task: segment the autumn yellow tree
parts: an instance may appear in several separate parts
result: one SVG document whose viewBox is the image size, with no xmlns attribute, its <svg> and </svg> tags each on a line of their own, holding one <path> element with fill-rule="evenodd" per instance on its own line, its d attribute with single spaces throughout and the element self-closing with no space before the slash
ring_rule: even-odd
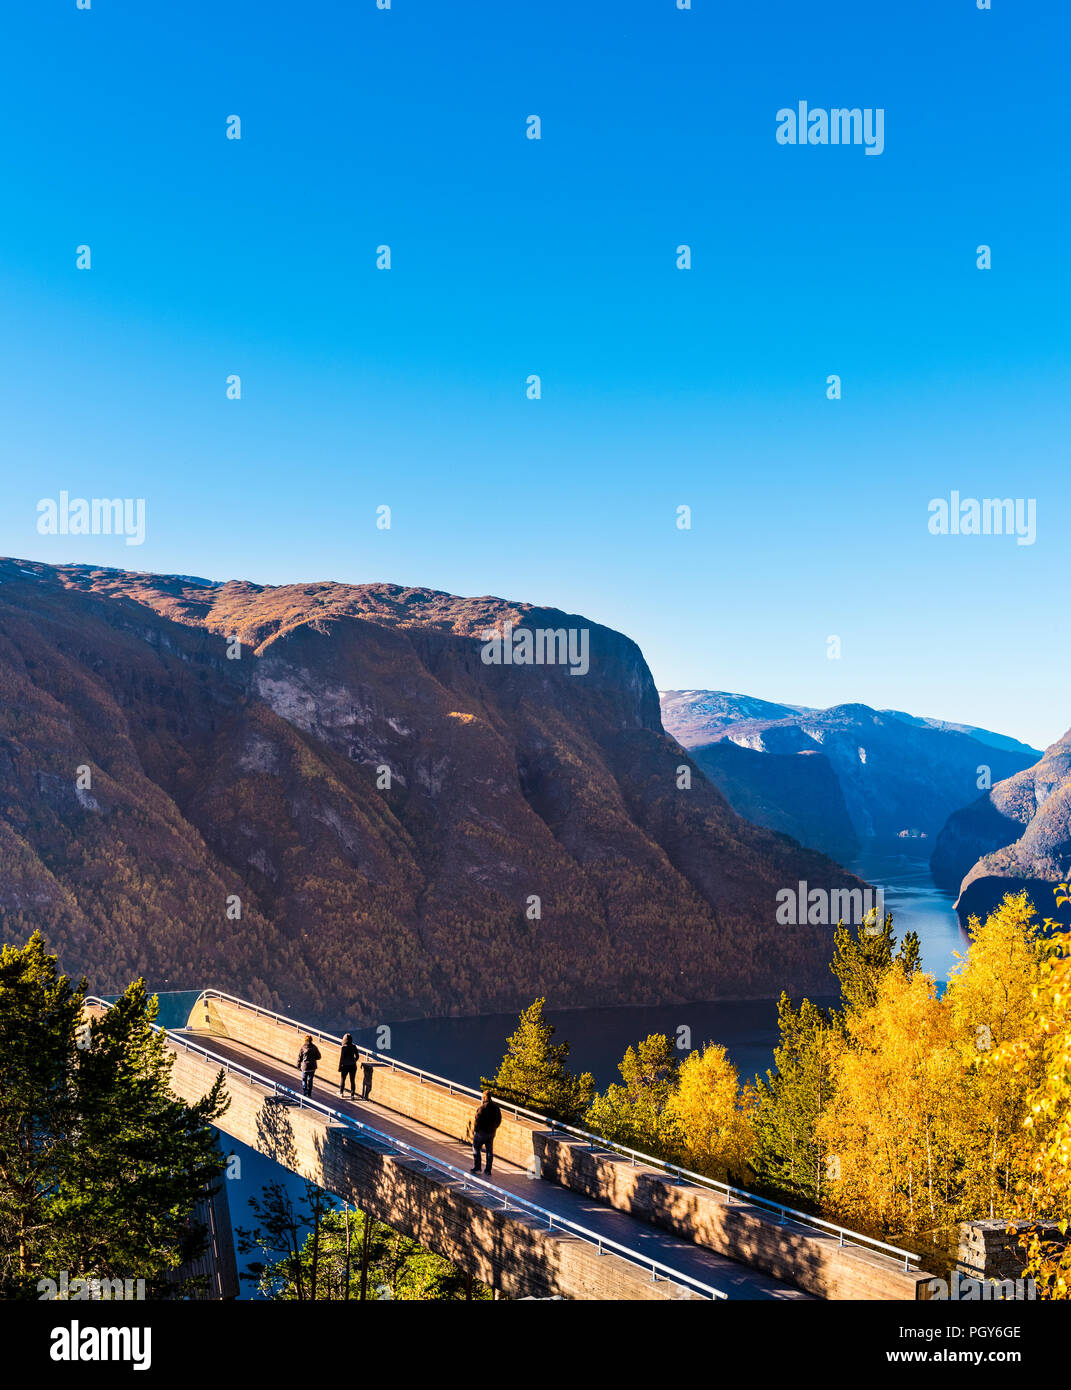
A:
<svg viewBox="0 0 1071 1390">
<path fill-rule="evenodd" d="M 816 1131 L 827 1157 L 827 1209 L 882 1233 L 926 1232 L 935 1238 L 944 1225 L 955 1168 L 950 1141 L 950 1111 L 956 1065 L 948 1014 L 937 995 L 933 978 L 890 969 L 881 976 L 872 1006 L 850 1010 L 845 1019 L 846 1045 L 837 1062 L 834 1096 Z"/>
<path fill-rule="evenodd" d="M 1025 1275 L 1034 1279 L 1041 1298 L 1064 1300 L 1071 1298 L 1071 1165 L 1071 942 L 1064 933 L 1054 932 L 1047 940 L 1032 998 L 1031 1031 L 995 1051 L 989 1061 L 994 1071 L 1020 1076 L 1040 1068 L 1040 1078 L 1027 1097 L 1027 1111 L 1023 1120 L 1020 1156 L 1026 1174 L 1016 1215 L 1030 1220 L 1054 1223 L 1055 1230 L 1034 1224 L 1025 1238 Z M 1069 885 L 1061 884 L 1057 893 L 1057 904 L 1069 902 Z"/>
<path fill-rule="evenodd" d="M 983 923 L 973 917 L 969 924 L 970 948 L 951 974 L 943 1003 L 949 1011 L 958 1065 L 954 1081 L 956 1100 L 950 1119 L 957 1169 L 956 1215 L 964 1219 L 1002 1216 L 1016 1209 L 1027 1173 L 1022 1134 L 1031 1092 L 1041 1083 L 1044 1050 L 1029 1046 L 1037 1031 L 1036 998 L 1049 948 L 1026 893 L 1007 896 Z M 1020 1065 L 993 1067 L 988 1059 L 1007 1048 L 1015 1048 Z"/>
<path fill-rule="evenodd" d="M 741 1088 L 738 1075 L 723 1046 L 708 1043 L 687 1056 L 680 1068 L 675 1088 L 667 1101 L 663 1116 L 664 1130 L 682 1166 L 724 1181 L 742 1183 L 751 1177 L 750 1159 L 755 1141 L 752 1118 L 756 1101 L 755 1088 L 747 1083 Z"/>
</svg>

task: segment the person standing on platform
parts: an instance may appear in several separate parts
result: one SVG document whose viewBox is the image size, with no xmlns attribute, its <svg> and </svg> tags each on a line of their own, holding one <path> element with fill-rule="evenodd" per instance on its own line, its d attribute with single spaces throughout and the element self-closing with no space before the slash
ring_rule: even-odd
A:
<svg viewBox="0 0 1071 1390">
<path fill-rule="evenodd" d="M 297 1065 L 302 1074 L 302 1093 L 307 1097 L 311 1097 L 317 1064 L 321 1056 L 320 1052 L 313 1042 L 311 1035 L 306 1035 L 304 1042 L 298 1056 Z"/>
<path fill-rule="evenodd" d="M 502 1113 L 500 1107 L 493 1100 L 490 1090 L 483 1092 L 482 1102 L 475 1115 L 472 1141 L 474 1165 L 471 1172 L 478 1174 L 481 1170 L 481 1151 L 486 1153 L 486 1173 L 490 1174 L 492 1170 L 494 1136 L 502 1121 Z"/>
<path fill-rule="evenodd" d="M 356 1097 L 355 1082 L 358 1052 L 350 1033 L 346 1033 L 342 1039 L 339 1062 L 340 1082 L 339 1096 L 344 1094 L 346 1082 L 348 1077 L 351 1097 Z"/>
</svg>

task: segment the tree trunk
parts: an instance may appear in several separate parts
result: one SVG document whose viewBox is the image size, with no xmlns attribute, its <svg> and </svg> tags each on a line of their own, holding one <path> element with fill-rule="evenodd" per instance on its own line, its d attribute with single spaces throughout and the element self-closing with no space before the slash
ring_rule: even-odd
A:
<svg viewBox="0 0 1071 1390">
<path fill-rule="evenodd" d="M 371 1215 L 366 1211 L 364 1217 L 364 1224 L 361 1256 L 360 1279 L 359 1301 L 367 1301 L 368 1272 L 373 1221 Z"/>
<path fill-rule="evenodd" d="M 350 1296 L 351 1272 L 351 1242 L 350 1211 L 347 1203 L 344 1209 L 345 1213 L 344 1219 L 345 1223 L 345 1285 L 344 1300 L 349 1300 Z"/>
</svg>

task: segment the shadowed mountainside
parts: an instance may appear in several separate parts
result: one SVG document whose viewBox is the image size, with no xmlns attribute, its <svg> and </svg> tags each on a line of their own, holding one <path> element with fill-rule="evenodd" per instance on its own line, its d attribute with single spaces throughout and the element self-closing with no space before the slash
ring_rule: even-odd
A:
<svg viewBox="0 0 1071 1390">
<path fill-rule="evenodd" d="M 1042 916 L 1071 920 L 1066 906 L 1058 911 L 1053 892 L 1054 884 L 1066 881 L 1071 868 L 1071 729 L 1031 767 L 994 785 L 989 792 L 950 816 L 936 843 L 931 866 L 937 881 L 960 892 L 957 908 L 963 922 L 973 915 L 983 916 L 1009 891 L 1026 890 Z"/>
<path fill-rule="evenodd" d="M 782 753 L 759 752 L 726 739 L 690 749 L 691 756 L 737 812 L 749 820 L 785 834 L 844 863 L 850 861 L 860 852 L 860 841 L 852 822 L 838 778 L 828 758 L 818 752 Z"/>
<path fill-rule="evenodd" d="M 97 991 L 116 989 L 141 972 L 159 990 L 217 985 L 306 1017 L 356 1024 L 394 1018 L 513 1009 L 544 993 L 555 1007 L 828 992 L 829 932 L 775 925 L 776 892 L 805 878 L 813 887 L 858 886 L 858 881 L 825 858 L 741 819 L 700 773 L 678 791 L 677 767 L 689 761 L 660 725 L 658 696 L 639 649 L 627 637 L 579 618 L 490 597 L 471 599 L 393 585 L 296 584 L 279 588 L 0 560 L 0 927 L 9 942 L 41 925 L 69 971 L 86 972 Z M 561 666 L 487 666 L 480 660 L 481 635 L 504 624 L 590 629 L 591 667 L 581 678 Z M 540 898 L 540 919 L 527 915 L 531 897 Z"/>
<path fill-rule="evenodd" d="M 661 702 L 664 726 L 684 744 L 738 812 L 836 857 L 849 860 L 865 840 L 891 841 L 906 831 L 935 837 L 951 813 L 977 795 L 979 769 L 987 766 L 994 781 L 1019 771 L 1037 758 L 1036 751 L 996 733 L 854 704 L 819 710 L 777 704 L 718 691 L 662 691 Z"/>
</svg>

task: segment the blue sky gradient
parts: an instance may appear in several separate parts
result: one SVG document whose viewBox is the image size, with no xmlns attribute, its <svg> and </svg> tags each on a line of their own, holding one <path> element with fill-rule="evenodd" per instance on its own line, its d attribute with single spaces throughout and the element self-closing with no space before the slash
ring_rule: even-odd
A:
<svg viewBox="0 0 1071 1390">
<path fill-rule="evenodd" d="M 313 8 L 262 0 L 94 0 L 88 13 L 60 0 L 6 14 L 0 57 L 3 209 L 0 231 L 0 554 L 277 583 L 306 579 L 381 580 L 551 604 L 625 630 L 640 643 L 660 686 L 721 688 L 816 706 L 855 700 L 984 725 L 1045 745 L 1071 724 L 1066 652 L 1071 374 L 1066 66 L 1071 14 L 1066 4 L 968 0 L 728 6 L 709 0 L 521 4 L 452 0 L 328 0 Z M 798 103 L 885 108 L 885 151 L 777 145 L 775 112 Z M 38 535 L 37 501 L 70 495 L 146 497 L 148 540 Z M 927 503 L 950 493 L 1037 498 L 1038 538 L 930 536 Z M 677 244 L 692 245 L 693 270 L 675 269 Z M 993 246 L 993 270 L 975 268 L 977 244 Z M 225 399 L 228 374 L 242 375 L 243 400 Z M 77 245 L 92 246 L 93 270 L 75 269 Z M 528 374 L 542 376 L 543 400 L 525 399 Z M 843 400 L 826 400 L 828 374 L 843 377 Z M 224 138 L 228 115 L 242 116 L 241 142 Z M 392 530 L 375 529 L 377 505 L 392 506 Z M 375 269 L 378 244 L 391 244 L 392 270 Z M 524 138 L 529 114 L 541 115 L 543 140 Z M 676 529 L 677 505 L 692 507 L 692 531 Z M 841 637 L 842 659 L 826 659 L 828 635 Z"/>
</svg>

